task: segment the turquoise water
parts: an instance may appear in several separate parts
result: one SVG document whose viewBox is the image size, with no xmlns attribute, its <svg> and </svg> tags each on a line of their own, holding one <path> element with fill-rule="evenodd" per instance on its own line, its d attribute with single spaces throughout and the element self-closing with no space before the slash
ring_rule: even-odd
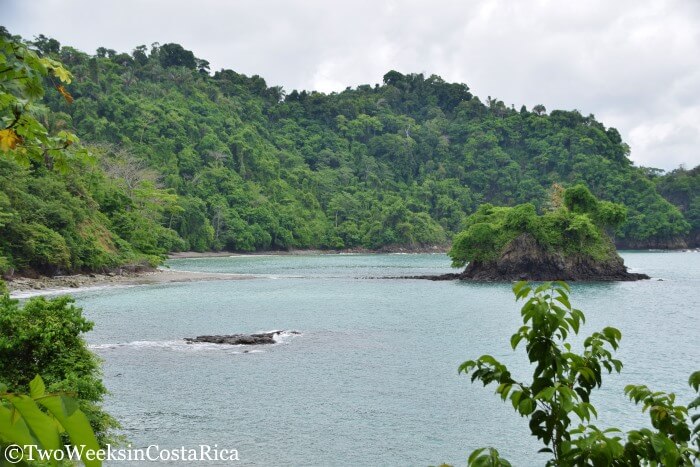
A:
<svg viewBox="0 0 700 467">
<path fill-rule="evenodd" d="M 317 255 L 313 256 L 263 256 L 172 260 L 168 264 L 172 269 L 250 274 L 257 279 L 202 282 L 87 291 L 75 295 L 96 327 L 86 338 L 104 360 L 104 380 L 111 393 L 105 407 L 120 420 L 133 446 L 173 447 L 209 444 L 238 449 L 241 465 L 364 465 L 399 466 L 447 463 L 464 466 L 470 450 L 492 444 L 516 465 L 537 465 L 543 463 L 525 422 L 487 388 L 472 384 L 456 370 L 461 361 L 489 353 L 511 366 L 515 375 L 527 375 L 525 355 L 510 351 L 509 338 L 519 325 L 519 306 L 515 304 L 509 285 L 366 278 L 374 277 L 451 272 L 445 255 Z M 647 272 L 655 280 L 629 283 L 574 284 L 572 301 L 588 315 L 584 335 L 609 324 L 620 328 L 624 336 L 618 356 L 625 364 L 622 374 L 608 377 L 593 402 L 600 408 L 599 426 L 639 427 L 647 419 L 623 395 L 625 384 L 642 382 L 660 390 L 677 391 L 685 402 L 692 394 L 685 384 L 690 373 L 700 367 L 700 253 L 623 253 L 631 270 Z M 278 345 L 257 348 L 245 354 L 246 348 L 183 344 L 182 337 L 276 330 L 296 330 L 302 334 L 284 336 Z"/>
</svg>

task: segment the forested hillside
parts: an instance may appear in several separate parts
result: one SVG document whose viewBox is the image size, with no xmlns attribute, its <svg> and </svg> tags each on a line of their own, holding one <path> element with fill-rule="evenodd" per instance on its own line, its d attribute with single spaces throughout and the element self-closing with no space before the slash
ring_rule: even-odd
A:
<svg viewBox="0 0 700 467">
<path fill-rule="evenodd" d="M 52 89 L 44 98 L 48 111 L 37 111 L 49 131 L 69 130 L 77 134 L 96 160 L 70 175 L 55 173 L 36 164 L 22 170 L 13 161 L 1 160 L 0 224 L 3 262 L 21 268 L 73 270 L 118 263 L 125 257 L 150 258 L 174 249 L 247 251 L 298 248 L 336 248 L 447 245 L 466 217 L 481 204 L 508 205 L 530 202 L 539 210 L 547 204 L 552 184 L 567 186 L 584 182 L 598 198 L 626 204 L 629 220 L 614 233 L 619 245 L 638 247 L 682 246 L 692 227 L 677 208 L 660 195 L 650 171 L 632 165 L 618 131 L 576 111 L 547 111 L 541 106 L 516 110 L 495 99 L 474 97 L 465 84 L 447 83 L 439 77 L 388 71 L 381 85 L 364 85 L 338 93 L 327 94 L 270 87 L 263 78 L 224 70 L 210 73 L 208 63 L 177 44 L 138 46 L 129 54 L 98 48 L 95 57 L 42 36 L 32 43 L 42 55 L 60 60 L 73 74 L 73 81 L 64 87 L 70 98 Z M 63 262 L 42 265 L 25 260 L 29 246 L 16 244 L 21 227 L 63 237 L 66 249 Z M 110 253 L 97 262 L 98 254 L 79 254 L 70 239 L 94 237 L 99 251 Z M 22 198 L 32 198 L 37 204 L 17 203 Z M 4 219 L 14 214 L 14 224 Z"/>
<path fill-rule="evenodd" d="M 700 246 L 700 166 L 696 166 L 695 168 L 688 170 L 684 168 L 680 168 L 661 176 L 655 178 L 657 189 L 661 195 L 680 209 L 686 219 L 690 224 L 690 234 L 688 238 L 688 245 Z"/>
</svg>

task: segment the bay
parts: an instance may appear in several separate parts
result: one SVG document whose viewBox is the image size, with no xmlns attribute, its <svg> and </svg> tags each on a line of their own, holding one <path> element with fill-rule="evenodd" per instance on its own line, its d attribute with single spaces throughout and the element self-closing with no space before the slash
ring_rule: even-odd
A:
<svg viewBox="0 0 700 467">
<path fill-rule="evenodd" d="M 170 260 L 166 265 L 177 270 L 250 274 L 250 280 L 228 280 L 93 290 L 74 294 L 87 317 L 96 323 L 87 340 L 104 361 L 104 382 L 111 392 L 105 408 L 120 420 L 132 446 L 191 447 L 206 444 L 239 450 L 240 465 L 436 465 L 442 462 L 465 466 L 468 454 L 475 448 L 492 445 L 516 465 L 541 465 L 545 458 L 537 454 L 538 445 L 529 435 L 528 423 L 492 393 L 496 388 L 470 384 L 469 378 L 456 374 L 460 362 L 488 353 L 508 364 L 515 375 L 525 377 L 531 370 L 523 353 L 510 350 L 509 337 L 520 325 L 519 304 L 515 303 L 509 284 L 485 284 L 380 278 L 453 272 L 445 255 L 440 254 L 245 256 Z M 640 282 L 573 284 L 572 302 L 588 316 L 582 336 L 611 324 L 623 332 L 622 346 L 616 355 L 626 364 L 621 374 L 607 377 L 593 402 L 600 411 L 599 427 L 637 428 L 647 423 L 639 408 L 624 398 L 623 387 L 631 383 L 644 383 L 655 389 L 678 392 L 681 402 L 692 400 L 686 378 L 699 367 L 700 254 L 691 252 L 623 252 L 630 270 L 647 273 L 654 279 Z M 185 344 L 182 338 L 205 334 L 249 333 L 272 330 L 295 330 L 301 335 L 284 335 L 278 345 L 249 348 Z"/>
</svg>

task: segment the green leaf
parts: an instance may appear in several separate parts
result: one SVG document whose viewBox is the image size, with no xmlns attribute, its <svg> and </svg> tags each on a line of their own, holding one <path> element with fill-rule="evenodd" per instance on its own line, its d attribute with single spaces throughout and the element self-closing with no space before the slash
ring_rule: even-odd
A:
<svg viewBox="0 0 700 467">
<path fill-rule="evenodd" d="M 518 411 L 523 415 L 528 415 L 533 412 L 535 403 L 534 403 L 533 399 L 529 398 L 524 398 L 526 399 L 521 399 L 518 405 Z"/>
<path fill-rule="evenodd" d="M 522 280 L 524 281 L 519 281 L 515 283 L 512 287 L 513 292 L 517 295 L 520 291 L 522 289 L 528 284 L 528 281 Z"/>
<path fill-rule="evenodd" d="M 689 385 L 697 392 L 700 387 L 700 371 L 695 371 L 690 375 L 689 380 Z"/>
<path fill-rule="evenodd" d="M 72 416 L 75 411 L 79 409 L 79 404 L 77 400 L 73 398 L 61 395 L 60 397 L 62 406 L 64 412 L 68 417 Z"/>
<path fill-rule="evenodd" d="M 570 310 L 571 309 L 571 305 L 568 299 L 565 295 L 561 295 L 555 298 L 555 300 L 556 300 L 563 304 L 566 308 Z"/>
<path fill-rule="evenodd" d="M 49 416 L 42 412 L 37 404 L 31 397 L 24 395 L 14 395 L 7 398 L 20 414 L 22 418 L 33 434 L 38 440 L 44 449 L 60 449 L 60 444 L 59 435 L 54 422 Z"/>
<path fill-rule="evenodd" d="M 486 448 L 481 448 L 474 450 L 470 455 L 468 459 L 468 465 L 472 465 L 475 460 Z"/>
<path fill-rule="evenodd" d="M 523 338 L 524 337 L 520 334 L 514 334 L 511 338 L 510 342 L 511 344 L 512 349 L 515 350 L 519 343 Z"/>
<path fill-rule="evenodd" d="M 35 399 L 45 396 L 45 385 L 41 377 L 38 375 L 29 383 L 30 389 L 30 396 Z"/>
<path fill-rule="evenodd" d="M 10 443 L 21 445 L 30 445 L 37 444 L 37 440 L 23 419 L 19 415 L 18 411 L 5 407 L 0 403 L 0 439 L 5 440 Z"/>
<path fill-rule="evenodd" d="M 80 410 L 76 410 L 69 416 L 65 411 L 64 404 L 59 396 L 53 396 L 40 399 L 40 404 L 47 408 L 50 413 L 60 422 L 68 434 L 72 444 L 75 446 L 85 446 L 85 451 L 97 451 L 100 447 L 88 420 L 84 413 Z M 90 460 L 84 457 L 80 459 L 82 460 L 86 467 L 100 467 L 102 463 L 98 460 Z"/>
<path fill-rule="evenodd" d="M 556 390 L 554 387 L 549 387 L 542 389 L 535 397 L 535 399 L 549 401 L 552 399 Z"/>
<path fill-rule="evenodd" d="M 476 362 L 472 360 L 468 360 L 470 361 L 466 361 L 460 365 L 458 369 L 458 373 L 468 373 L 475 365 L 476 367 Z"/>
</svg>

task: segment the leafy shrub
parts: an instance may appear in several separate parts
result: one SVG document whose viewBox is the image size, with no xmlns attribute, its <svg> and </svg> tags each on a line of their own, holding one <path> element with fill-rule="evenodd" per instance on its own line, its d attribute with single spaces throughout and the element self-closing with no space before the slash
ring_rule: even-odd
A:
<svg viewBox="0 0 700 467">
<path fill-rule="evenodd" d="M 116 421 L 101 409 L 100 404 L 107 391 L 101 380 L 100 361 L 88 348 L 81 335 L 92 329 L 93 324 L 82 316 L 82 310 L 74 305 L 74 300 L 67 296 L 50 299 L 39 297 L 30 299 L 21 306 L 18 300 L 11 299 L 6 291 L 0 295 L 0 383 L 4 384 L 10 392 L 21 392 L 38 374 L 42 375 L 49 391 L 74 393 L 79 401 L 81 410 L 85 412 L 98 438 L 103 442 L 109 438 L 111 429 L 117 426 Z"/>
<path fill-rule="evenodd" d="M 0 383 L 0 465 L 14 465 L 23 457 L 27 459 L 30 453 L 26 452 L 27 449 L 38 449 L 44 451 L 59 451 L 64 449 L 65 445 L 61 438 L 66 435 L 86 467 L 98 467 L 102 465 L 101 461 L 86 454 L 87 449 L 93 452 L 101 449 L 86 415 L 79 409 L 75 400 L 64 393 L 47 393 L 44 382 L 40 376 L 36 376 L 29 384 L 30 395 L 10 392 L 4 384 Z M 16 451 L 6 449 L 12 445 L 24 447 L 25 452 L 21 454 Z M 42 462 L 31 462 L 32 465 L 47 465 Z M 32 457 L 37 458 L 37 454 L 32 453 Z"/>
<path fill-rule="evenodd" d="M 644 411 L 648 411 L 653 429 L 646 428 L 623 433 L 617 428 L 602 430 L 589 422 L 598 415 L 590 401 L 593 390 L 601 387 L 604 372 L 620 372 L 623 363 L 612 356 L 622 338 L 619 330 L 608 326 L 584 339 L 583 353 L 575 353 L 567 339 L 572 334 L 577 334 L 585 320 L 584 314 L 570 305 L 569 287 L 565 282 L 545 283 L 535 288 L 523 280 L 512 287 L 517 299 L 527 299 L 521 311 L 523 326 L 509 339 L 513 350 L 523 341 L 530 362 L 535 366 L 531 382 L 516 381 L 508 369 L 489 354 L 464 362 L 459 368 L 460 373 L 471 374 L 472 381 L 481 381 L 484 385 L 497 384 L 496 392 L 503 401 L 510 400 L 513 407 L 521 416 L 529 418 L 530 433 L 544 444 L 540 452 L 551 456 L 546 465 L 555 466 L 630 466 L 646 465 L 691 466 L 700 461 L 700 413 L 691 417 L 695 427 L 689 424 L 688 411 L 700 408 L 700 396 L 686 406 L 676 404 L 675 395 L 652 391 L 645 386 L 628 385 L 624 391 L 633 402 L 642 404 Z M 469 466 L 510 466 L 509 462 L 501 458 L 496 449 L 482 449 L 475 450 L 469 457 Z M 697 393 L 700 388 L 700 371 L 691 374 L 689 384 Z"/>
</svg>

